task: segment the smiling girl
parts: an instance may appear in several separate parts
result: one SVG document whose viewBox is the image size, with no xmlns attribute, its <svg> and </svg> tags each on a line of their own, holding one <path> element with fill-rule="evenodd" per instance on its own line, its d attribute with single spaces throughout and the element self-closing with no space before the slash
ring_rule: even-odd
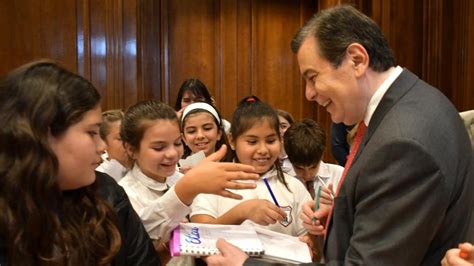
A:
<svg viewBox="0 0 474 266">
<path fill-rule="evenodd" d="M 235 152 L 235 161 L 254 167 L 260 176 L 255 190 L 244 190 L 237 193 L 243 196 L 244 201 L 239 201 L 208 195 L 201 195 L 196 198 L 191 215 L 192 222 L 223 224 L 240 224 L 244 222 L 249 222 L 276 231 L 295 236 L 299 236 L 306 233 L 299 219 L 299 213 L 303 203 L 312 198 L 301 183 L 296 179 L 283 173 L 278 160 L 281 148 L 281 136 L 279 130 L 279 122 L 277 114 L 273 108 L 254 97 L 248 97 L 241 101 L 233 115 L 231 130 L 231 144 Z M 267 180 L 279 204 L 280 208 L 274 202 L 269 191 L 264 182 L 264 178 Z"/>
<path fill-rule="evenodd" d="M 226 197 L 239 198 L 241 197 L 225 189 L 243 189 L 254 188 L 255 184 L 234 182 L 237 179 L 257 179 L 257 175 L 253 173 L 254 169 L 246 165 L 227 163 L 217 163 L 226 152 L 225 146 L 192 169 L 184 176 L 176 171 L 176 165 L 183 153 L 183 147 L 178 119 L 174 110 L 166 104 L 151 100 L 137 103 L 128 109 L 123 120 L 120 134 L 125 145 L 127 152 L 134 162 L 134 166 L 119 183 L 126 191 L 135 210 L 142 220 L 151 238 L 157 241 L 162 246 L 168 241 L 170 231 L 189 214 L 191 201 L 200 193 L 213 193 Z"/>
<path fill-rule="evenodd" d="M 202 102 L 194 103 L 186 107 L 181 118 L 181 128 L 183 140 L 186 144 L 183 158 L 203 150 L 206 156 L 207 156 L 219 149 L 223 144 L 228 144 L 227 137 L 222 126 L 222 120 L 217 110 L 212 105 Z M 230 149 L 222 160 L 223 161 L 232 161 L 233 155 Z"/>
</svg>

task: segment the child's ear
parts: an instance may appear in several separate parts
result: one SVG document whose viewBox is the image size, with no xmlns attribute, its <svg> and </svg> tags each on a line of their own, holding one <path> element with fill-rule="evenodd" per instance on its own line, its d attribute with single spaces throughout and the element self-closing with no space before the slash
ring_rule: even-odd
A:
<svg viewBox="0 0 474 266">
<path fill-rule="evenodd" d="M 231 149 L 235 151 L 235 144 L 231 134 L 227 134 L 228 139 L 229 143 Z"/>
<path fill-rule="evenodd" d="M 220 141 L 222 137 L 223 131 L 223 129 L 219 128 L 218 130 L 217 141 Z"/>
<path fill-rule="evenodd" d="M 127 154 L 129 158 L 131 158 L 133 160 L 137 159 L 135 158 L 136 150 L 133 146 L 126 142 L 123 143 L 123 144 L 125 148 Z"/>
<path fill-rule="evenodd" d="M 181 137 L 182 141 L 185 145 L 189 146 L 187 143 L 183 133 L 181 133 Z"/>
</svg>

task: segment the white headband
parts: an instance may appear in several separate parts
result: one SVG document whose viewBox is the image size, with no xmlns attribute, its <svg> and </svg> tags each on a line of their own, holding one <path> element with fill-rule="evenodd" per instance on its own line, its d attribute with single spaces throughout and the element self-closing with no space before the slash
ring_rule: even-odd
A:
<svg viewBox="0 0 474 266">
<path fill-rule="evenodd" d="M 181 125 L 184 121 L 184 120 L 188 113 L 194 110 L 199 109 L 204 110 L 208 112 L 214 116 L 218 122 L 219 127 L 221 123 L 220 117 L 214 107 L 213 108 L 210 104 L 202 102 L 196 102 L 198 103 L 193 103 L 189 105 L 185 108 L 181 117 Z"/>
</svg>

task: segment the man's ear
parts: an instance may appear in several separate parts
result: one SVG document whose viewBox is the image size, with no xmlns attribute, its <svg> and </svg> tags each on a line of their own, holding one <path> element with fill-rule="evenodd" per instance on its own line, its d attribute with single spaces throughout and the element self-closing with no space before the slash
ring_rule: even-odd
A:
<svg viewBox="0 0 474 266">
<path fill-rule="evenodd" d="M 357 43 L 352 43 L 347 47 L 346 51 L 346 55 L 350 61 L 357 77 L 359 77 L 363 75 L 369 66 L 369 56 L 366 50 L 361 44 Z"/>
</svg>

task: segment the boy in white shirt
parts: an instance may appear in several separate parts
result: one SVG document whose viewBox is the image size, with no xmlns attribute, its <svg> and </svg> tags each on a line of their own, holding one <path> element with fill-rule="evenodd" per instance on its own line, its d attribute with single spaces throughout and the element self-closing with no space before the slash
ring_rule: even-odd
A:
<svg viewBox="0 0 474 266">
<path fill-rule="evenodd" d="M 320 186 L 327 186 L 332 185 L 333 194 L 337 188 L 338 184 L 343 172 L 344 168 L 338 165 L 325 163 L 321 160 L 325 148 L 326 138 L 325 132 L 313 119 L 304 119 L 299 122 L 293 124 L 286 132 L 284 136 L 284 146 L 289 159 L 292 164 L 297 177 L 306 187 L 314 199 Z"/>
<path fill-rule="evenodd" d="M 325 148 L 326 138 L 325 132 L 313 119 L 304 119 L 299 122 L 294 123 L 285 133 L 284 138 L 284 142 L 285 150 L 292 165 L 297 178 L 303 183 L 310 194 L 316 201 L 317 192 L 321 186 L 329 188 L 332 188 L 331 194 L 334 195 L 343 172 L 344 168 L 335 164 L 324 163 L 321 159 Z M 316 242 L 314 251 L 317 257 L 321 256 L 321 262 L 323 262 L 322 254 L 323 238 L 318 236 Z"/>
</svg>

